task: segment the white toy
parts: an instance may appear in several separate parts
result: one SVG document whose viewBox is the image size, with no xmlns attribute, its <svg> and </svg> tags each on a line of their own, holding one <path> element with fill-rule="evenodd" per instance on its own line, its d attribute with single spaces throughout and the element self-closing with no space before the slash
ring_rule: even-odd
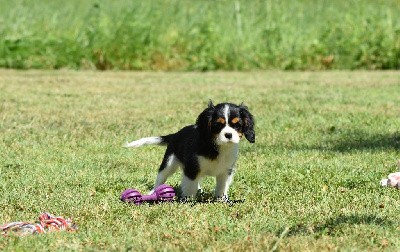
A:
<svg viewBox="0 0 400 252">
<path fill-rule="evenodd" d="M 395 188 L 400 189 L 400 172 L 397 172 L 389 174 L 387 179 L 382 179 L 380 183 L 381 183 L 382 186 L 394 187 Z M 400 169 L 400 159 L 397 163 L 398 168 Z"/>
</svg>

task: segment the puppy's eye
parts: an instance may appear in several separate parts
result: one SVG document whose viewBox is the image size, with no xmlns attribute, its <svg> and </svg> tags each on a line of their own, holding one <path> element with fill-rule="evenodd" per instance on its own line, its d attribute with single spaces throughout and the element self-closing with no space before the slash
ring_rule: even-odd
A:
<svg viewBox="0 0 400 252">
<path fill-rule="evenodd" d="M 235 124 L 239 122 L 241 120 L 237 117 L 236 117 L 231 120 L 232 124 Z"/>
<path fill-rule="evenodd" d="M 216 122 L 221 124 L 225 124 L 225 119 L 223 118 L 218 118 L 216 121 Z"/>
</svg>

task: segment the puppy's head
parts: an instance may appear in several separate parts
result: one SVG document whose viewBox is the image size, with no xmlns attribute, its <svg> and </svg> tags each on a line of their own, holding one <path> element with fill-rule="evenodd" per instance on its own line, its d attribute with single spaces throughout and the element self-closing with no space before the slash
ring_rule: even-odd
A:
<svg viewBox="0 0 400 252">
<path fill-rule="evenodd" d="M 207 108 L 201 113 L 197 119 L 196 124 L 200 131 L 201 137 L 212 140 L 219 145 L 233 143 L 238 144 L 243 135 L 251 143 L 255 143 L 254 121 L 253 117 L 246 106 L 242 104 L 241 105 L 237 105 L 230 103 L 222 103 L 217 105 L 213 105 L 212 101 L 210 101 Z"/>
</svg>

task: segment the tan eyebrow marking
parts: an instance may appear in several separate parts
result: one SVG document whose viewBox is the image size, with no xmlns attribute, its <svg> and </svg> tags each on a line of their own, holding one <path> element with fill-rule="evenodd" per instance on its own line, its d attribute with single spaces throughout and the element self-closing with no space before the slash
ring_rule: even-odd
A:
<svg viewBox="0 0 400 252">
<path fill-rule="evenodd" d="M 238 123 L 240 121 L 239 117 L 236 117 L 234 118 L 230 121 L 234 124 Z"/>
<path fill-rule="evenodd" d="M 220 118 L 217 119 L 217 122 L 223 124 L 225 124 L 225 119 L 220 117 Z"/>
</svg>

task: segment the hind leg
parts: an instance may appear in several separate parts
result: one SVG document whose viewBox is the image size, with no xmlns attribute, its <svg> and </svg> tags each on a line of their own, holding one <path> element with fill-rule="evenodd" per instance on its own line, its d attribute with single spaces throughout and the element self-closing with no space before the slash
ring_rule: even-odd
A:
<svg viewBox="0 0 400 252">
<path fill-rule="evenodd" d="M 182 192 L 184 198 L 191 198 L 195 197 L 200 187 L 199 183 L 199 179 L 195 179 L 193 180 L 189 178 L 185 175 L 183 175 L 182 178 L 181 188 Z"/>
<path fill-rule="evenodd" d="M 160 167 L 156 180 L 153 190 L 149 193 L 153 193 L 156 188 L 160 185 L 165 183 L 168 177 L 170 176 L 176 171 L 180 164 L 179 160 L 172 154 L 167 155 L 169 154 L 166 153 Z"/>
</svg>

